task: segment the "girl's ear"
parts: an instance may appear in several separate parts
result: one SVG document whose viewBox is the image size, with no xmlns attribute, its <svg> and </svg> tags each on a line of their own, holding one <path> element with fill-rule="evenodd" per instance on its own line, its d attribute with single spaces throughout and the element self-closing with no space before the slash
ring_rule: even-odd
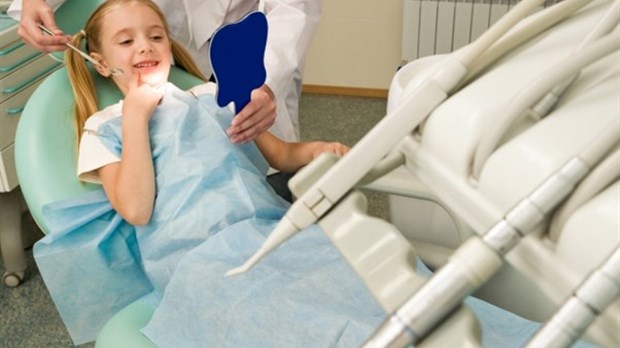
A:
<svg viewBox="0 0 620 348">
<path fill-rule="evenodd" d="M 93 64 L 94 67 L 98 73 L 104 77 L 110 77 L 111 74 L 108 68 L 103 67 L 106 65 L 102 55 L 98 53 L 93 52 L 89 54 L 92 57 L 98 62 L 101 64 Z"/>
</svg>

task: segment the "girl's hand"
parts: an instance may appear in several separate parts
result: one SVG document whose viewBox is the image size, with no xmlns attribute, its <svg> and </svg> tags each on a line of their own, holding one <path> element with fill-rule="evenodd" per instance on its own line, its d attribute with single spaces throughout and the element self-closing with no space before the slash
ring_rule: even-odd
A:
<svg viewBox="0 0 620 348">
<path fill-rule="evenodd" d="M 268 132 L 264 132 L 259 135 L 256 140 L 256 144 L 263 155 L 271 167 L 284 172 L 293 173 L 303 166 L 309 163 L 315 158 L 323 153 L 331 153 L 339 156 L 343 156 L 349 151 L 349 147 L 337 142 L 325 142 L 321 141 L 305 142 L 285 142 Z"/>
<path fill-rule="evenodd" d="M 346 154 L 350 149 L 349 147 L 343 144 L 336 142 L 315 142 L 315 147 L 312 153 L 312 157 L 315 158 L 323 153 L 330 153 L 334 154 L 338 156 L 342 156 Z"/>
<path fill-rule="evenodd" d="M 254 140 L 260 134 L 266 131 L 275 123 L 276 115 L 276 107 L 275 98 L 272 91 L 266 84 L 252 91 L 250 101 L 233 119 L 232 124 L 227 131 L 233 143 L 245 143 Z"/>
<path fill-rule="evenodd" d="M 136 73 L 130 81 L 123 105 L 123 115 L 133 119 L 137 118 L 146 121 L 150 119 L 158 104 L 160 103 L 163 96 L 160 91 L 141 81 L 139 73 Z"/>
</svg>

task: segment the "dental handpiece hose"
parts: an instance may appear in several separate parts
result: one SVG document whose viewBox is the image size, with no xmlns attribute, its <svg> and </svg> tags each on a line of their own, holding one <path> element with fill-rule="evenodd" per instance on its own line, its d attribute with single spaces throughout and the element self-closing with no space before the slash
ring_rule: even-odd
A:
<svg viewBox="0 0 620 348">
<path fill-rule="evenodd" d="M 588 172 L 618 141 L 617 131 L 620 123 L 614 122 L 597 141 L 580 154 L 572 158 L 555 173 L 545 180 L 530 194 L 512 209 L 482 237 L 472 237 L 455 251 L 446 265 L 434 275 L 411 297 L 392 314 L 383 323 L 366 343 L 365 348 L 383 347 L 398 348 L 418 343 L 423 339 L 445 318 L 460 305 L 464 299 L 480 287 L 498 271 L 503 263 L 503 257 L 543 220 L 548 213 L 570 194 Z"/>
<path fill-rule="evenodd" d="M 620 0 L 615 0 L 603 17 L 574 50 L 574 52 L 578 52 L 587 47 L 587 45 L 593 42 L 607 34 L 617 25 L 620 18 Z M 562 96 L 579 76 L 580 72 L 579 71 L 564 81 L 563 81 L 556 86 L 543 97 L 534 105 L 530 108 L 529 113 L 537 119 L 544 117 L 550 112 L 561 99 Z"/>
<path fill-rule="evenodd" d="M 617 248 L 614 252 L 601 267 L 593 272 L 566 303 L 559 310 L 536 334 L 528 344 L 526 348 L 562 348 L 572 346 L 595 320 L 597 316 L 605 310 L 611 303 L 617 299 L 620 292 L 620 249 Z"/>
<path fill-rule="evenodd" d="M 415 86 L 409 94 L 409 89 L 405 90 L 406 100 L 391 113 L 385 117 L 374 127 L 341 159 L 300 197 L 291 206 L 285 215 L 257 252 L 242 265 L 227 272 L 227 276 L 243 273 L 249 269 L 265 255 L 299 231 L 320 219 L 326 213 L 369 172 L 375 164 L 390 152 L 403 138 L 417 127 L 437 106 L 443 102 L 465 76 L 468 67 L 496 41 L 522 19 L 537 8 L 545 0 L 523 0 L 514 7 L 487 31 L 465 49 L 448 56 L 445 64 L 432 75 Z"/>
</svg>

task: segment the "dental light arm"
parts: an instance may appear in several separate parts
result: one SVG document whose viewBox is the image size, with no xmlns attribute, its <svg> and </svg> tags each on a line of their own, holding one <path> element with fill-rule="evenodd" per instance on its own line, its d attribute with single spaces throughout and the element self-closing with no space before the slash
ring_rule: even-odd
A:
<svg viewBox="0 0 620 348">
<path fill-rule="evenodd" d="M 401 105 L 383 119 L 372 129 L 341 159 L 294 203 L 258 251 L 241 266 L 229 271 L 227 276 L 245 272 L 269 252 L 300 230 L 317 221 L 370 171 L 373 166 L 387 154 L 409 133 L 414 129 L 440 104 L 444 101 L 465 75 L 469 65 L 490 46 L 518 22 L 541 4 L 544 0 L 523 0 L 475 41 L 464 49 L 449 56 L 444 66 L 414 88 Z"/>
<path fill-rule="evenodd" d="M 574 294 L 546 324 L 537 333 L 528 344 L 527 348 L 553 348 L 570 347 L 581 336 L 597 317 L 601 313 L 620 295 L 620 249 L 616 249 L 614 253 L 608 258 L 604 265 L 591 274 L 582 285 L 578 288 Z"/>
<path fill-rule="evenodd" d="M 616 28 L 614 32 L 592 43 L 580 52 L 574 54 L 553 67 L 522 91 L 508 106 L 497 113 L 499 119 L 491 127 L 481 139 L 475 153 L 472 168 L 472 175 L 474 179 L 478 179 L 486 161 L 496 148 L 506 131 L 514 122 L 519 117 L 532 105 L 551 89 L 585 67 L 615 51 L 620 47 L 620 28 Z"/>
<path fill-rule="evenodd" d="M 513 208 L 481 238 L 476 236 L 471 238 L 454 252 L 448 263 L 432 277 L 409 299 L 381 325 L 364 347 L 401 347 L 419 342 L 436 326 L 456 308 L 461 304 L 465 297 L 471 294 L 499 270 L 503 262 L 503 257 L 543 220 L 548 213 L 570 194 L 580 180 L 584 178 L 590 168 L 594 167 L 612 147 L 617 146 L 619 121 L 614 121 L 595 142 L 578 155 L 572 158 L 555 173 L 540 184 L 536 189 Z"/>
</svg>

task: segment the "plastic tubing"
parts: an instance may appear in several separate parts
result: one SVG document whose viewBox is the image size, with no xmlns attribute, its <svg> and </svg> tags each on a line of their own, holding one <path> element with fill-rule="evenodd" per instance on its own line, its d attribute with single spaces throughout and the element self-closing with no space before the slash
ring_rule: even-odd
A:
<svg viewBox="0 0 620 348">
<path fill-rule="evenodd" d="M 489 47 L 500 39 L 500 38 L 520 21 L 531 13 L 544 1 L 536 0 L 534 1 L 521 1 L 507 13 L 488 30 L 484 32 L 481 36 L 468 46 L 466 50 L 457 51 L 456 53 L 462 63 L 467 66 L 471 66 Z"/>
<path fill-rule="evenodd" d="M 459 88 L 474 79 L 480 72 L 499 59 L 519 46 L 551 27 L 562 21 L 587 4 L 592 0 L 565 0 L 547 9 L 526 25 L 520 27 L 508 33 L 494 44 L 473 62 L 465 78 L 463 79 Z"/>
<path fill-rule="evenodd" d="M 590 43 L 611 32 L 618 23 L 620 19 L 620 0 L 616 0 L 610 7 L 599 22 L 594 27 L 580 44 L 575 48 L 574 52 L 578 52 Z M 581 72 L 578 72 L 556 86 L 543 97 L 529 110 L 529 114 L 536 119 L 540 119 L 544 117 L 553 109 L 564 93 L 578 77 Z"/>
<path fill-rule="evenodd" d="M 586 37 L 583 41 L 578 48 L 579 49 L 585 46 L 586 44 L 604 36 L 610 33 L 618 23 L 620 19 L 620 0 L 616 0 L 593 29 Z"/>
<path fill-rule="evenodd" d="M 526 88 L 506 107 L 504 112 L 498 114 L 498 119 L 485 134 L 476 150 L 472 166 L 472 177 L 477 180 L 487 159 L 495 149 L 497 145 L 507 130 L 515 120 L 519 116 L 523 115 L 523 111 L 533 104 L 545 93 L 562 81 L 571 76 L 577 71 L 617 50 L 620 46 L 620 30 L 616 29 L 612 34 L 609 34 L 588 46 L 583 50 L 569 57 L 553 67 L 544 75 L 540 77 Z"/>
<path fill-rule="evenodd" d="M 579 185 L 570 197 L 552 217 L 548 234 L 549 239 L 556 242 L 560 236 L 566 222 L 575 211 L 586 202 L 599 193 L 620 177 L 620 168 L 617 163 L 620 163 L 620 149 L 616 149 L 612 154 L 608 156 L 597 166 L 591 172 Z"/>
</svg>

